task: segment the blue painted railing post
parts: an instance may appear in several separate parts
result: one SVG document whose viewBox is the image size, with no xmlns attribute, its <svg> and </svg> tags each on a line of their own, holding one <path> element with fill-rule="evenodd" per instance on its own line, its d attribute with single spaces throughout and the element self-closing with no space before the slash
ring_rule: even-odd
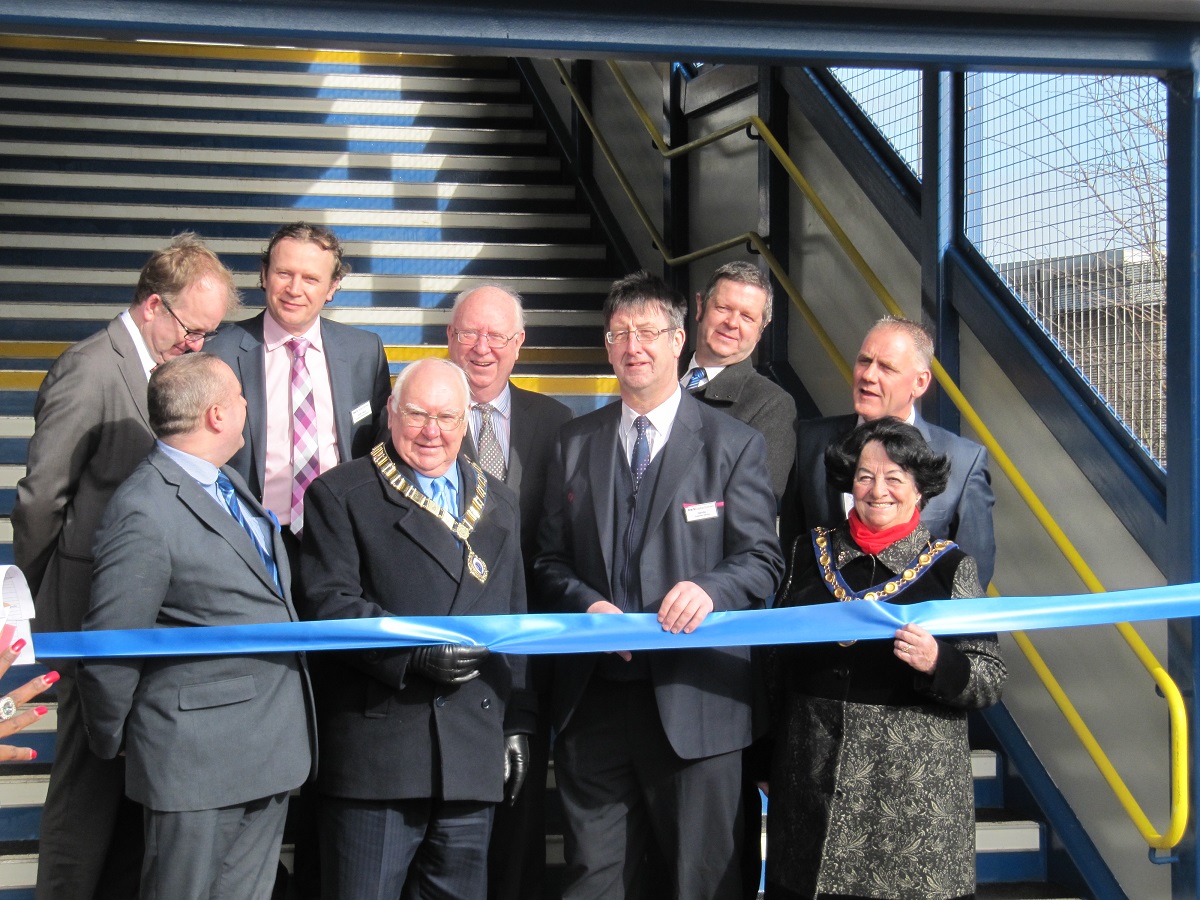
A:
<svg viewBox="0 0 1200 900">
<path fill-rule="evenodd" d="M 1168 80 L 1167 377 L 1167 469 L 1167 515 L 1173 565 L 1166 574 L 1172 583 L 1200 581 L 1200 263 L 1197 250 L 1200 233 L 1200 66 L 1194 63 L 1192 70 L 1172 73 Z M 1197 853 L 1195 819 L 1200 803 L 1200 755 L 1197 737 L 1196 678 L 1200 668 L 1200 618 L 1170 620 L 1168 670 L 1188 700 L 1191 737 L 1191 817 L 1172 870 L 1172 897 L 1195 899 L 1200 882 L 1200 858 Z"/>
<path fill-rule="evenodd" d="M 964 201 L 962 74 L 927 69 L 923 72 L 922 141 L 923 148 L 921 208 L 922 218 L 922 316 L 935 329 L 935 354 L 952 379 L 959 382 L 959 319 L 949 292 L 945 269 L 947 252 L 962 234 Z M 934 383 L 921 410 L 926 419 L 956 433 L 961 429 L 958 409 Z"/>
</svg>

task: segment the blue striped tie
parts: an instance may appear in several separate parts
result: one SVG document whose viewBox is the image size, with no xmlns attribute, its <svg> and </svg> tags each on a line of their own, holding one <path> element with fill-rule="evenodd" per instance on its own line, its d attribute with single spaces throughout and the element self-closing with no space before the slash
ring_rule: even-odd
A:
<svg viewBox="0 0 1200 900">
<path fill-rule="evenodd" d="M 280 586 L 280 581 L 276 564 L 270 551 L 260 543 L 260 539 L 254 528 L 243 513 L 234 488 L 230 480 L 223 472 L 219 472 L 216 481 L 216 487 L 228 510 L 241 527 L 246 531 L 278 590 Z"/>
<path fill-rule="evenodd" d="M 685 389 L 690 392 L 699 388 L 706 377 L 706 370 L 702 367 L 696 367 L 691 370 L 689 379 Z"/>
</svg>

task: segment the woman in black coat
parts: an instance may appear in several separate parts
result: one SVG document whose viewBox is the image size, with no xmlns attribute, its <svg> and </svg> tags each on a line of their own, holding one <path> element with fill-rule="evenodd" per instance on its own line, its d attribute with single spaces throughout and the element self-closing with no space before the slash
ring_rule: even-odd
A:
<svg viewBox="0 0 1200 900">
<path fill-rule="evenodd" d="M 938 639 L 919 626 L 907 625 L 890 640 L 795 645 L 772 652 L 769 667 L 775 726 L 768 823 L 767 898 L 773 899 L 854 897 L 937 900 L 973 895 L 975 885 L 973 793 L 965 711 L 989 706 L 999 698 L 1006 672 L 994 634 Z M 901 604 L 981 595 L 975 562 L 950 541 L 934 540 L 920 522 L 920 507 L 944 488 L 950 464 L 934 454 L 916 429 L 892 418 L 863 424 L 825 454 L 829 482 L 855 499 L 848 521 L 801 536 L 792 549 L 781 605 L 792 606 L 864 599 Z"/>
</svg>

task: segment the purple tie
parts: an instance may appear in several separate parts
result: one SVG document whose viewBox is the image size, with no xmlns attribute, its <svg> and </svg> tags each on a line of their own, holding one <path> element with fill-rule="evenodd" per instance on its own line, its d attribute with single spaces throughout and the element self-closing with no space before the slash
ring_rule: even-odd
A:
<svg viewBox="0 0 1200 900">
<path fill-rule="evenodd" d="M 291 531 L 298 536 L 303 532 L 303 497 L 308 486 L 319 473 L 315 401 L 309 371 L 304 358 L 311 342 L 302 338 L 294 338 L 287 343 L 293 355 L 290 384 L 293 435 L 292 455 L 293 483 L 291 497 Z"/>
</svg>

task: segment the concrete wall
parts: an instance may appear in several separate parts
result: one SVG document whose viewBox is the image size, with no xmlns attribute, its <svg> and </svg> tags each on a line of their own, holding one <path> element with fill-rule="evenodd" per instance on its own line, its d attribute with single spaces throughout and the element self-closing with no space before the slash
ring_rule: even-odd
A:
<svg viewBox="0 0 1200 900">
<path fill-rule="evenodd" d="M 1162 584 L 1162 576 L 973 335 L 964 329 L 961 350 L 962 390 L 1107 588 L 1116 589 Z M 1031 637 L 1154 824 L 1164 829 L 1168 818 L 1168 727 L 1165 704 L 1139 663 L 1111 627 L 1036 632 Z M 1004 700 L 1130 897 L 1151 898 L 1170 896 L 1170 869 L 1149 864 L 1146 847 L 1016 645 L 1006 635 L 1002 639 L 1011 676 Z M 908 316 L 920 316 L 920 268 L 842 167 L 836 150 L 823 142 L 798 112 L 792 112 L 789 135 L 792 156 Z M 792 189 L 790 271 L 805 300 L 812 306 L 845 360 L 852 360 L 863 334 L 884 310 L 796 189 Z M 691 250 L 758 227 L 756 145 L 739 134 L 698 152 L 691 162 Z M 998 549 L 996 587 L 1005 595 L 1059 595 L 1085 590 L 1007 479 L 993 463 Z M 633 117 L 605 67 L 596 64 L 594 106 L 612 144 L 656 221 L 661 221 L 662 164 L 639 122 Z M 849 387 L 797 312 L 790 319 L 790 361 L 825 415 L 849 410 Z M 661 264 L 608 173 L 598 154 L 595 172 L 646 266 L 658 270 Z M 660 113 L 667 66 L 633 62 L 621 67 L 652 114 Z M 691 121 L 692 138 L 755 111 L 755 101 L 751 98 Z M 746 255 L 737 249 L 693 264 L 690 273 L 693 293 L 718 263 Z M 1161 622 L 1138 628 L 1160 660 L 1166 662 L 1166 628 Z"/>
<path fill-rule="evenodd" d="M 663 218 L 663 170 L 661 158 L 641 122 L 633 111 L 612 74 L 603 62 L 594 62 L 591 111 L 618 163 L 656 227 L 661 233 Z M 595 153 L 594 175 L 642 266 L 654 272 L 661 272 L 662 258 L 621 187 L 611 168 L 597 148 Z M 670 72 L 669 64 L 629 63 L 621 63 L 623 73 L 641 102 L 652 115 L 660 115 L 663 108 L 663 85 Z M 549 60 L 535 60 L 534 64 L 564 121 L 569 122 L 571 99 Z M 564 60 L 569 72 L 570 61 Z"/>
</svg>

